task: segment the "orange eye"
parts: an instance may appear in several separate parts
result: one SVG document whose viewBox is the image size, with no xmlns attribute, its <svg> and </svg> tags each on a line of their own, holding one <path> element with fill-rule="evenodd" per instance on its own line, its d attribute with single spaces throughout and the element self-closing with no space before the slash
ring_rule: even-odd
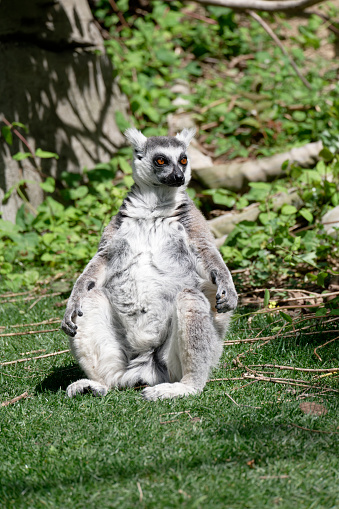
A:
<svg viewBox="0 0 339 509">
<path fill-rule="evenodd" d="M 160 165 L 161 165 L 165 164 L 165 160 L 162 158 L 158 158 L 156 162 Z"/>
<path fill-rule="evenodd" d="M 187 163 L 187 159 L 188 158 L 184 157 L 180 160 L 180 162 L 182 165 L 186 165 Z"/>
</svg>

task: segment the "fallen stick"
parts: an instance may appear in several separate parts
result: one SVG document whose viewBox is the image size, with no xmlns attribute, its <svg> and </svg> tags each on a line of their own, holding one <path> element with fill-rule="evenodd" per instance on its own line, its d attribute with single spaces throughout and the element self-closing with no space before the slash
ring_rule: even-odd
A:
<svg viewBox="0 0 339 509">
<path fill-rule="evenodd" d="M 317 430 L 311 429 L 297 425 L 293 423 L 288 423 L 289 426 L 292 426 L 303 430 L 306 431 L 318 433 L 333 434 L 339 434 L 339 432 L 335 431 L 329 431 Z"/>
<path fill-rule="evenodd" d="M 41 350 L 36 350 L 20 353 L 20 355 L 28 355 L 33 354 L 42 353 L 46 351 L 45 349 L 39 349 Z"/>
<path fill-rule="evenodd" d="M 0 326 L 0 328 L 4 328 L 8 327 L 9 328 L 28 327 L 41 325 L 57 323 L 61 322 L 61 318 L 52 318 L 40 322 L 36 322 L 27 324 L 17 324 L 5 326 Z"/>
<path fill-rule="evenodd" d="M 286 385 L 290 385 L 309 388 L 311 389 L 324 390 L 325 388 L 330 391 L 337 392 L 339 392 L 338 390 L 328 387 L 319 386 L 315 385 L 311 385 L 306 381 L 300 381 L 304 383 L 295 383 L 288 380 L 290 379 L 275 378 L 271 377 L 256 377 L 253 375 L 249 375 L 243 378 L 246 379 L 251 379 L 265 382 L 269 382 Z"/>
<path fill-rule="evenodd" d="M 51 332 L 60 331 L 60 328 L 54 328 L 56 329 L 39 330 L 29 331 L 13 333 L 4 333 L 0 334 L 0 337 L 7 337 L 18 336 L 35 334 L 42 333 L 46 333 Z"/>
<path fill-rule="evenodd" d="M 339 329 L 329 330 L 325 330 L 309 332 L 301 332 L 300 333 L 301 329 L 296 329 L 296 331 L 291 334 L 283 334 L 278 336 L 276 335 L 264 337 L 254 338 L 245 339 L 241 340 L 234 340 L 226 341 L 225 340 L 224 345 L 232 346 L 233 345 L 245 343 L 253 343 L 262 340 L 274 339 L 278 337 L 281 339 L 286 338 L 294 337 L 297 333 L 304 335 L 313 335 L 326 333 L 337 333 Z"/>
<path fill-rule="evenodd" d="M 19 363 L 24 362 L 46 358 L 63 354 L 70 352 L 70 350 L 69 349 L 61 351 L 34 357 L 19 359 L 14 360 L 1 363 L 0 362 L 0 366 L 4 366 L 11 365 Z"/>
<path fill-rule="evenodd" d="M 16 293 L 10 293 L 0 294 L 0 298 L 6 298 L 18 296 L 25 295 L 29 293 L 31 293 L 30 289 L 29 291 L 22 292 Z"/>
<path fill-rule="evenodd" d="M 322 362 L 322 358 L 320 356 L 317 352 L 317 350 L 337 340 L 338 338 L 339 340 L 339 336 L 337 336 L 337 337 L 330 340 L 319 346 L 314 349 L 314 353 L 321 362 Z"/>
<path fill-rule="evenodd" d="M 11 400 L 7 401 L 1 403 L 1 406 L 7 406 L 11 404 L 13 404 L 17 402 L 22 399 L 29 397 L 28 393 L 27 391 L 16 397 Z"/>
<path fill-rule="evenodd" d="M 302 74 L 299 69 L 292 57 L 290 56 L 278 37 L 273 31 L 269 25 L 255 12 L 249 9 L 247 12 L 254 19 L 258 22 L 269 35 L 280 49 L 287 59 L 302 82 L 308 89 L 312 89 L 311 85 L 308 81 Z"/>
<path fill-rule="evenodd" d="M 64 292 L 54 292 L 54 293 L 42 295 L 39 298 L 39 300 L 43 298 L 52 297 L 57 296 L 62 294 Z M 29 301 L 35 299 L 36 299 L 36 294 L 35 296 L 27 297 L 23 299 L 23 302 Z M 14 302 L 18 302 L 19 299 L 12 299 L 2 302 L 5 304 Z"/>
<path fill-rule="evenodd" d="M 326 373 L 339 372 L 339 368 L 319 368 L 315 369 L 309 368 L 299 368 L 291 366 L 287 366 L 271 364 L 261 364 L 257 365 L 248 365 L 248 367 L 253 368 L 271 368 L 283 370 L 300 371 L 305 372 Z"/>
</svg>

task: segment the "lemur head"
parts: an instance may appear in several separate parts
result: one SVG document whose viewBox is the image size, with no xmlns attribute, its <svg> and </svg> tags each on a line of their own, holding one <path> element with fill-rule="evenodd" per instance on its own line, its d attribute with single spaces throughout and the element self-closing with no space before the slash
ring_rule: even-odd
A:
<svg viewBox="0 0 339 509">
<path fill-rule="evenodd" d="M 188 156 L 187 151 L 189 144 L 195 133 L 195 129 L 185 129 L 174 137 L 164 136 L 146 138 L 141 132 L 134 128 L 130 128 L 125 131 L 126 137 L 134 148 L 134 153 L 133 176 L 136 183 L 155 187 L 162 186 L 176 187 L 187 186 L 191 176 L 190 162 Z"/>
</svg>

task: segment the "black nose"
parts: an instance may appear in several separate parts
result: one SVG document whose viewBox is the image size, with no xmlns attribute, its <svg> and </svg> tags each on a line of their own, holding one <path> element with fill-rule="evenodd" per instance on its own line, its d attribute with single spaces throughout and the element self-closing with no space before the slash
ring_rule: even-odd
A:
<svg viewBox="0 0 339 509">
<path fill-rule="evenodd" d="M 173 172 L 169 175 L 168 175 L 166 180 L 167 180 L 166 184 L 169 186 L 174 187 L 178 187 L 184 184 L 185 182 L 185 177 L 183 172 L 178 168 L 177 168 L 173 170 Z"/>
</svg>

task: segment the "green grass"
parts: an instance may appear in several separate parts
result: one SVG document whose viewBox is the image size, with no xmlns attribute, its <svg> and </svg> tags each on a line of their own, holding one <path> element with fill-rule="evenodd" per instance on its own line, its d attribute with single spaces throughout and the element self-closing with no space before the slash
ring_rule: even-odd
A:
<svg viewBox="0 0 339 509">
<path fill-rule="evenodd" d="M 210 382 L 201 396 L 153 403 L 143 401 L 138 390 L 112 390 L 105 399 L 95 398 L 90 395 L 69 399 L 65 397 L 65 386 L 82 375 L 71 357 L 65 354 L 58 356 L 0 368 L 1 391 L 0 402 L 6 401 L 28 390 L 31 397 L 0 409 L 0 451 L 0 508 L 130 508 L 135 506 L 150 508 L 273 508 L 335 508 L 339 506 L 339 434 L 317 433 L 296 428 L 291 423 L 314 430 L 338 431 L 338 399 L 336 393 L 307 397 L 305 401 L 315 401 L 325 406 L 329 412 L 325 416 L 303 415 L 298 397 L 304 389 L 259 382 L 240 388 L 246 381 Z M 320 335 L 276 340 L 246 356 L 246 364 L 273 363 L 312 367 L 338 366 L 338 349 L 336 341 L 321 349 L 322 363 L 313 356 L 313 349 L 335 335 L 324 332 Z M 21 352 L 45 348 L 47 353 L 67 348 L 67 338 L 60 332 L 27 336 L 1 337 L 1 362 L 19 358 Z M 43 299 L 28 311 L 32 301 L 0 305 L 0 325 L 35 322 L 63 314 L 60 308 L 53 307 L 58 299 Z M 247 316 L 233 324 L 229 339 L 252 337 L 264 326 L 271 328 L 265 316 L 257 316 L 248 325 Z M 239 353 L 248 349 L 248 345 L 226 346 L 220 368 L 213 373 L 213 377 L 239 377 L 244 370 L 232 369 L 232 359 Z M 311 380 L 313 375 L 281 371 L 275 376 Z M 320 383 L 338 388 L 338 377 L 330 376 Z M 23 329 L 5 328 L 0 333 L 23 331 Z M 224 393 L 231 395 L 240 406 L 236 406 Z"/>
</svg>

